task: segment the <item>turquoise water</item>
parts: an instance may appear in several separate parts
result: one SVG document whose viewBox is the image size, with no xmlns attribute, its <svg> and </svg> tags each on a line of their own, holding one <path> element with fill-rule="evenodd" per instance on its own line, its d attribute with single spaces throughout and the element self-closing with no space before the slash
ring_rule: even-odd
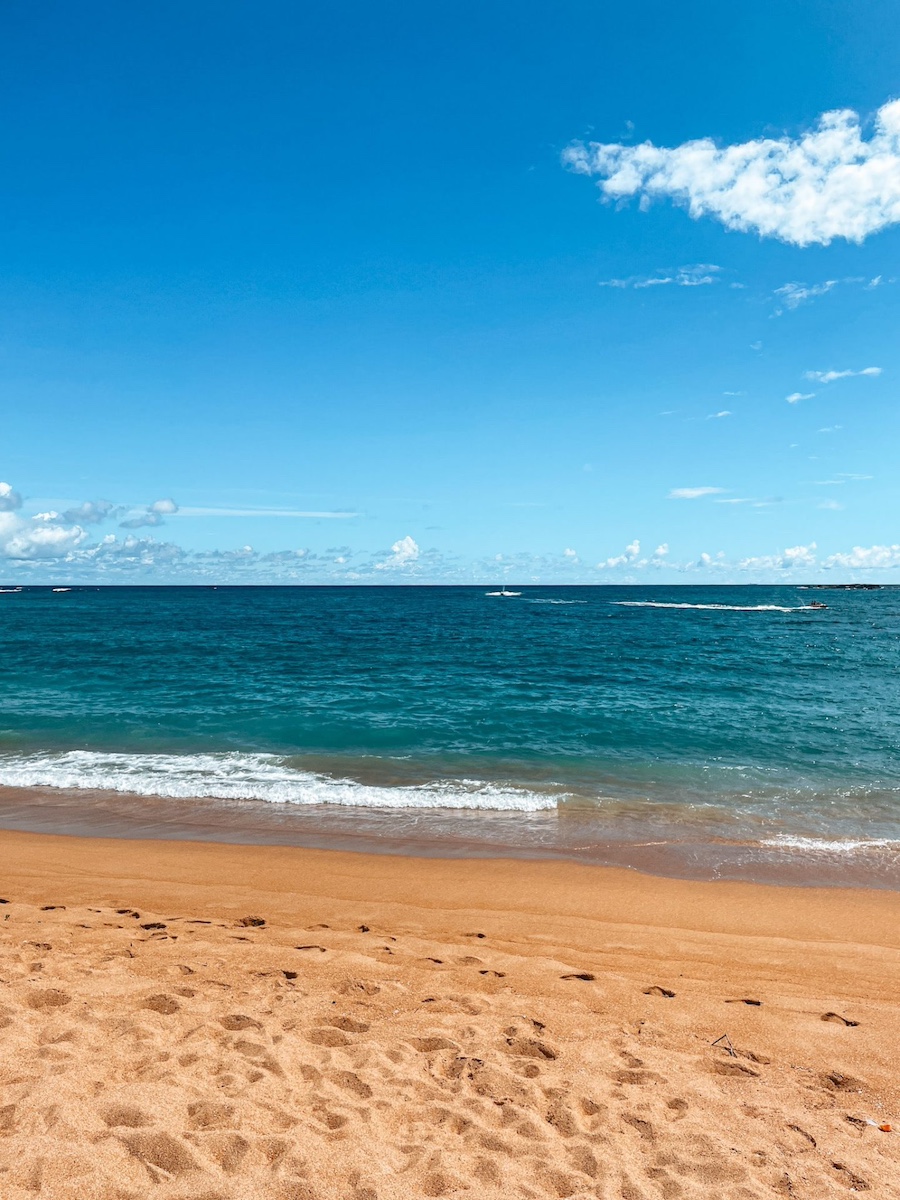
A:
<svg viewBox="0 0 900 1200">
<path fill-rule="evenodd" d="M 900 591 L 807 591 L 793 587 L 643 588 L 523 588 L 521 597 L 489 597 L 485 588 L 76 588 L 61 593 L 42 588 L 0 593 L 0 785 L 82 793 L 87 807 L 97 794 L 170 797 L 187 808 L 195 797 L 214 797 L 251 814 L 271 804 L 329 822 L 340 808 L 342 826 L 403 821 L 436 836 L 453 829 L 477 847 L 479 837 L 504 839 L 547 849 L 664 839 L 822 855 L 876 855 L 880 871 L 895 864 L 900 832 Z"/>
</svg>

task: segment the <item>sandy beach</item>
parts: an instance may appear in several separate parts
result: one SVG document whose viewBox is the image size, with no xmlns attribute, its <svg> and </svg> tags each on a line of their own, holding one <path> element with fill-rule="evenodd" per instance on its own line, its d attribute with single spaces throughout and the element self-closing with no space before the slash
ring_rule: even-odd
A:
<svg viewBox="0 0 900 1200">
<path fill-rule="evenodd" d="M 900 992 L 900 894 L 883 891 L 784 888 L 672 880 L 568 863 L 418 859 L 275 847 L 95 839 L 3 832 L 0 920 L 0 1194 L 5 1199 L 392 1200 L 423 1197 L 593 1197 L 609 1200 L 842 1196 L 865 1191 L 880 1198 L 900 1196 L 897 999 Z"/>
</svg>

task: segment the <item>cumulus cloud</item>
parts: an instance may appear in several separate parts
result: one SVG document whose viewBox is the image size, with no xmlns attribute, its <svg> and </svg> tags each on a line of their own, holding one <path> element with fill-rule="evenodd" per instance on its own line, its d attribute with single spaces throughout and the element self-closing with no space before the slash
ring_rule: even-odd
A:
<svg viewBox="0 0 900 1200">
<path fill-rule="evenodd" d="M 392 544 L 391 550 L 391 557 L 374 565 L 376 569 L 381 570 L 404 567 L 413 564 L 420 558 L 420 548 L 412 536 L 408 535 Z"/>
<path fill-rule="evenodd" d="M 671 285 L 683 287 L 693 287 L 709 285 L 717 282 L 717 274 L 722 268 L 714 264 L 697 264 L 678 268 L 673 271 L 659 271 L 650 275 L 616 278 L 600 281 L 599 286 L 623 289 L 629 288 L 638 289 Z"/>
<path fill-rule="evenodd" d="M 816 566 L 816 543 L 812 542 L 807 545 L 799 545 L 785 549 L 780 554 L 748 557 L 739 561 L 737 565 L 738 569 L 744 571 L 754 571 L 767 570 L 784 571 L 802 567 L 806 568 Z"/>
<path fill-rule="evenodd" d="M 609 558 L 597 564 L 598 570 L 614 569 L 628 565 L 644 566 L 647 561 L 639 562 L 641 546 L 639 539 L 635 539 L 625 547 L 624 553 Z"/>
<path fill-rule="evenodd" d="M 164 524 L 164 517 L 172 515 L 179 511 L 178 506 L 171 498 L 165 498 L 155 501 L 133 517 L 120 522 L 120 528 L 133 529 L 144 527 L 154 527 Z"/>
<path fill-rule="evenodd" d="M 803 393 L 795 391 L 787 396 L 786 399 L 787 403 L 792 404 L 796 404 L 802 401 L 810 399 L 815 397 L 815 393 Z"/>
<path fill-rule="evenodd" d="M 849 369 L 838 371 L 834 370 L 822 371 L 805 371 L 805 378 L 825 384 L 846 378 L 855 377 L 876 377 L 882 375 L 882 367 L 867 367 L 860 370 L 853 370 Z"/>
<path fill-rule="evenodd" d="M 43 513 L 29 519 L 9 510 L 0 513 L 0 557 L 12 560 L 57 559 L 82 543 L 87 537 L 86 531 L 78 525 L 65 525 L 57 513 Z"/>
<path fill-rule="evenodd" d="M 617 143 L 573 143 L 563 153 L 563 163 L 578 174 L 601 176 L 598 186 L 605 200 L 621 201 L 638 195 L 643 210 L 654 200 L 669 198 L 686 207 L 692 218 L 711 216 L 727 228 L 772 237 L 795 245 L 828 244 L 836 237 L 859 243 L 868 236 L 900 220 L 900 101 L 890 101 L 877 110 L 871 136 L 864 138 L 858 113 L 845 109 L 823 113 L 814 127 L 798 137 L 764 138 L 719 147 L 711 138 L 692 140 L 668 149 L 648 142 L 636 146 Z"/>
<path fill-rule="evenodd" d="M 824 559 L 822 566 L 826 569 L 840 568 L 862 570 L 893 568 L 900 566 L 900 543 L 889 545 L 874 545 L 867 548 L 856 546 L 850 552 L 833 554 Z"/>
<path fill-rule="evenodd" d="M 20 494 L 14 490 L 10 484 L 0 481 L 0 512 L 13 512 L 22 507 L 22 498 Z"/>
<path fill-rule="evenodd" d="M 688 500 L 697 499 L 712 495 L 722 494 L 727 490 L 720 487 L 704 486 L 698 487 L 684 487 L 671 489 L 668 498 L 673 499 L 684 499 Z"/>
<path fill-rule="evenodd" d="M 76 507 L 70 508 L 63 513 L 63 518 L 67 521 L 84 525 L 100 524 L 117 511 L 115 505 L 108 501 L 101 500 L 97 501 L 87 501 Z"/>
<path fill-rule="evenodd" d="M 576 563 L 579 561 L 577 552 L 571 548 L 567 548 L 562 552 L 565 558 Z"/>
</svg>

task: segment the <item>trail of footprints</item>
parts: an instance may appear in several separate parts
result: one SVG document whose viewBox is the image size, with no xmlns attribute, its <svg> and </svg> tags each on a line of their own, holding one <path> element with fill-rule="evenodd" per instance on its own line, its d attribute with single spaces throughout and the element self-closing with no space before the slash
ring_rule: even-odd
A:
<svg viewBox="0 0 900 1200">
<path fill-rule="evenodd" d="M 872 1152 L 869 1122 L 856 1112 L 866 1085 L 839 1073 L 772 1065 L 762 1053 L 688 1032 L 690 1013 L 673 1033 L 665 1024 L 680 1002 L 675 989 L 652 981 L 636 982 L 493 948 L 483 933 L 464 933 L 443 945 L 359 926 L 274 929 L 257 915 L 230 922 L 138 912 L 13 904 L 0 925 L 0 1195 L 5 1200 L 143 1200 L 387 1200 L 445 1196 L 631 1200 L 840 1196 L 868 1189 L 865 1160 Z M 820 1018 L 854 1033 L 855 1020 L 830 1011 Z M 732 1121 L 710 1117 L 725 1096 Z M 762 1010 L 761 1000 L 740 997 L 726 1003 Z M 784 1111 L 804 1112 L 804 1120 L 785 1122 Z M 897 1155 L 891 1138 L 877 1152 Z"/>
</svg>

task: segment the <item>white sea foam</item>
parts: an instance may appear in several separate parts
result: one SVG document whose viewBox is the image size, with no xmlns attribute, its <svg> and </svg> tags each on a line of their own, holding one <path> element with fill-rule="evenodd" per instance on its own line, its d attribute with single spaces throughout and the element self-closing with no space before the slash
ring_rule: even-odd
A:
<svg viewBox="0 0 900 1200">
<path fill-rule="evenodd" d="M 876 848 L 896 848 L 900 851 L 900 839 L 880 838 L 852 838 L 832 839 L 795 835 L 781 834 L 761 841 L 762 845 L 784 849 L 793 849 L 813 852 L 847 854 Z"/>
<path fill-rule="evenodd" d="M 738 605 L 664 602 L 658 601 L 625 601 L 613 601 L 609 603 L 620 606 L 657 608 L 668 609 L 681 609 L 748 612 L 763 611 L 779 612 L 786 613 L 804 611 L 821 611 L 808 605 L 790 607 L 775 605 L 750 605 L 744 606 Z"/>
<path fill-rule="evenodd" d="M 543 605 L 582 605 L 588 603 L 586 600 L 576 600 L 549 598 L 532 598 L 529 603 Z"/>
<path fill-rule="evenodd" d="M 329 805 L 402 809 L 469 809 L 534 812 L 556 808 L 557 796 L 472 780 L 436 781 L 422 786 L 379 786 L 290 768 L 278 755 L 223 753 L 180 755 L 103 753 L 87 751 L 72 751 L 54 754 L 0 755 L 0 785 L 11 787 L 43 787 L 113 791 L 139 795 L 187 799 L 205 797 L 233 800 L 260 800 L 278 804 Z"/>
</svg>

